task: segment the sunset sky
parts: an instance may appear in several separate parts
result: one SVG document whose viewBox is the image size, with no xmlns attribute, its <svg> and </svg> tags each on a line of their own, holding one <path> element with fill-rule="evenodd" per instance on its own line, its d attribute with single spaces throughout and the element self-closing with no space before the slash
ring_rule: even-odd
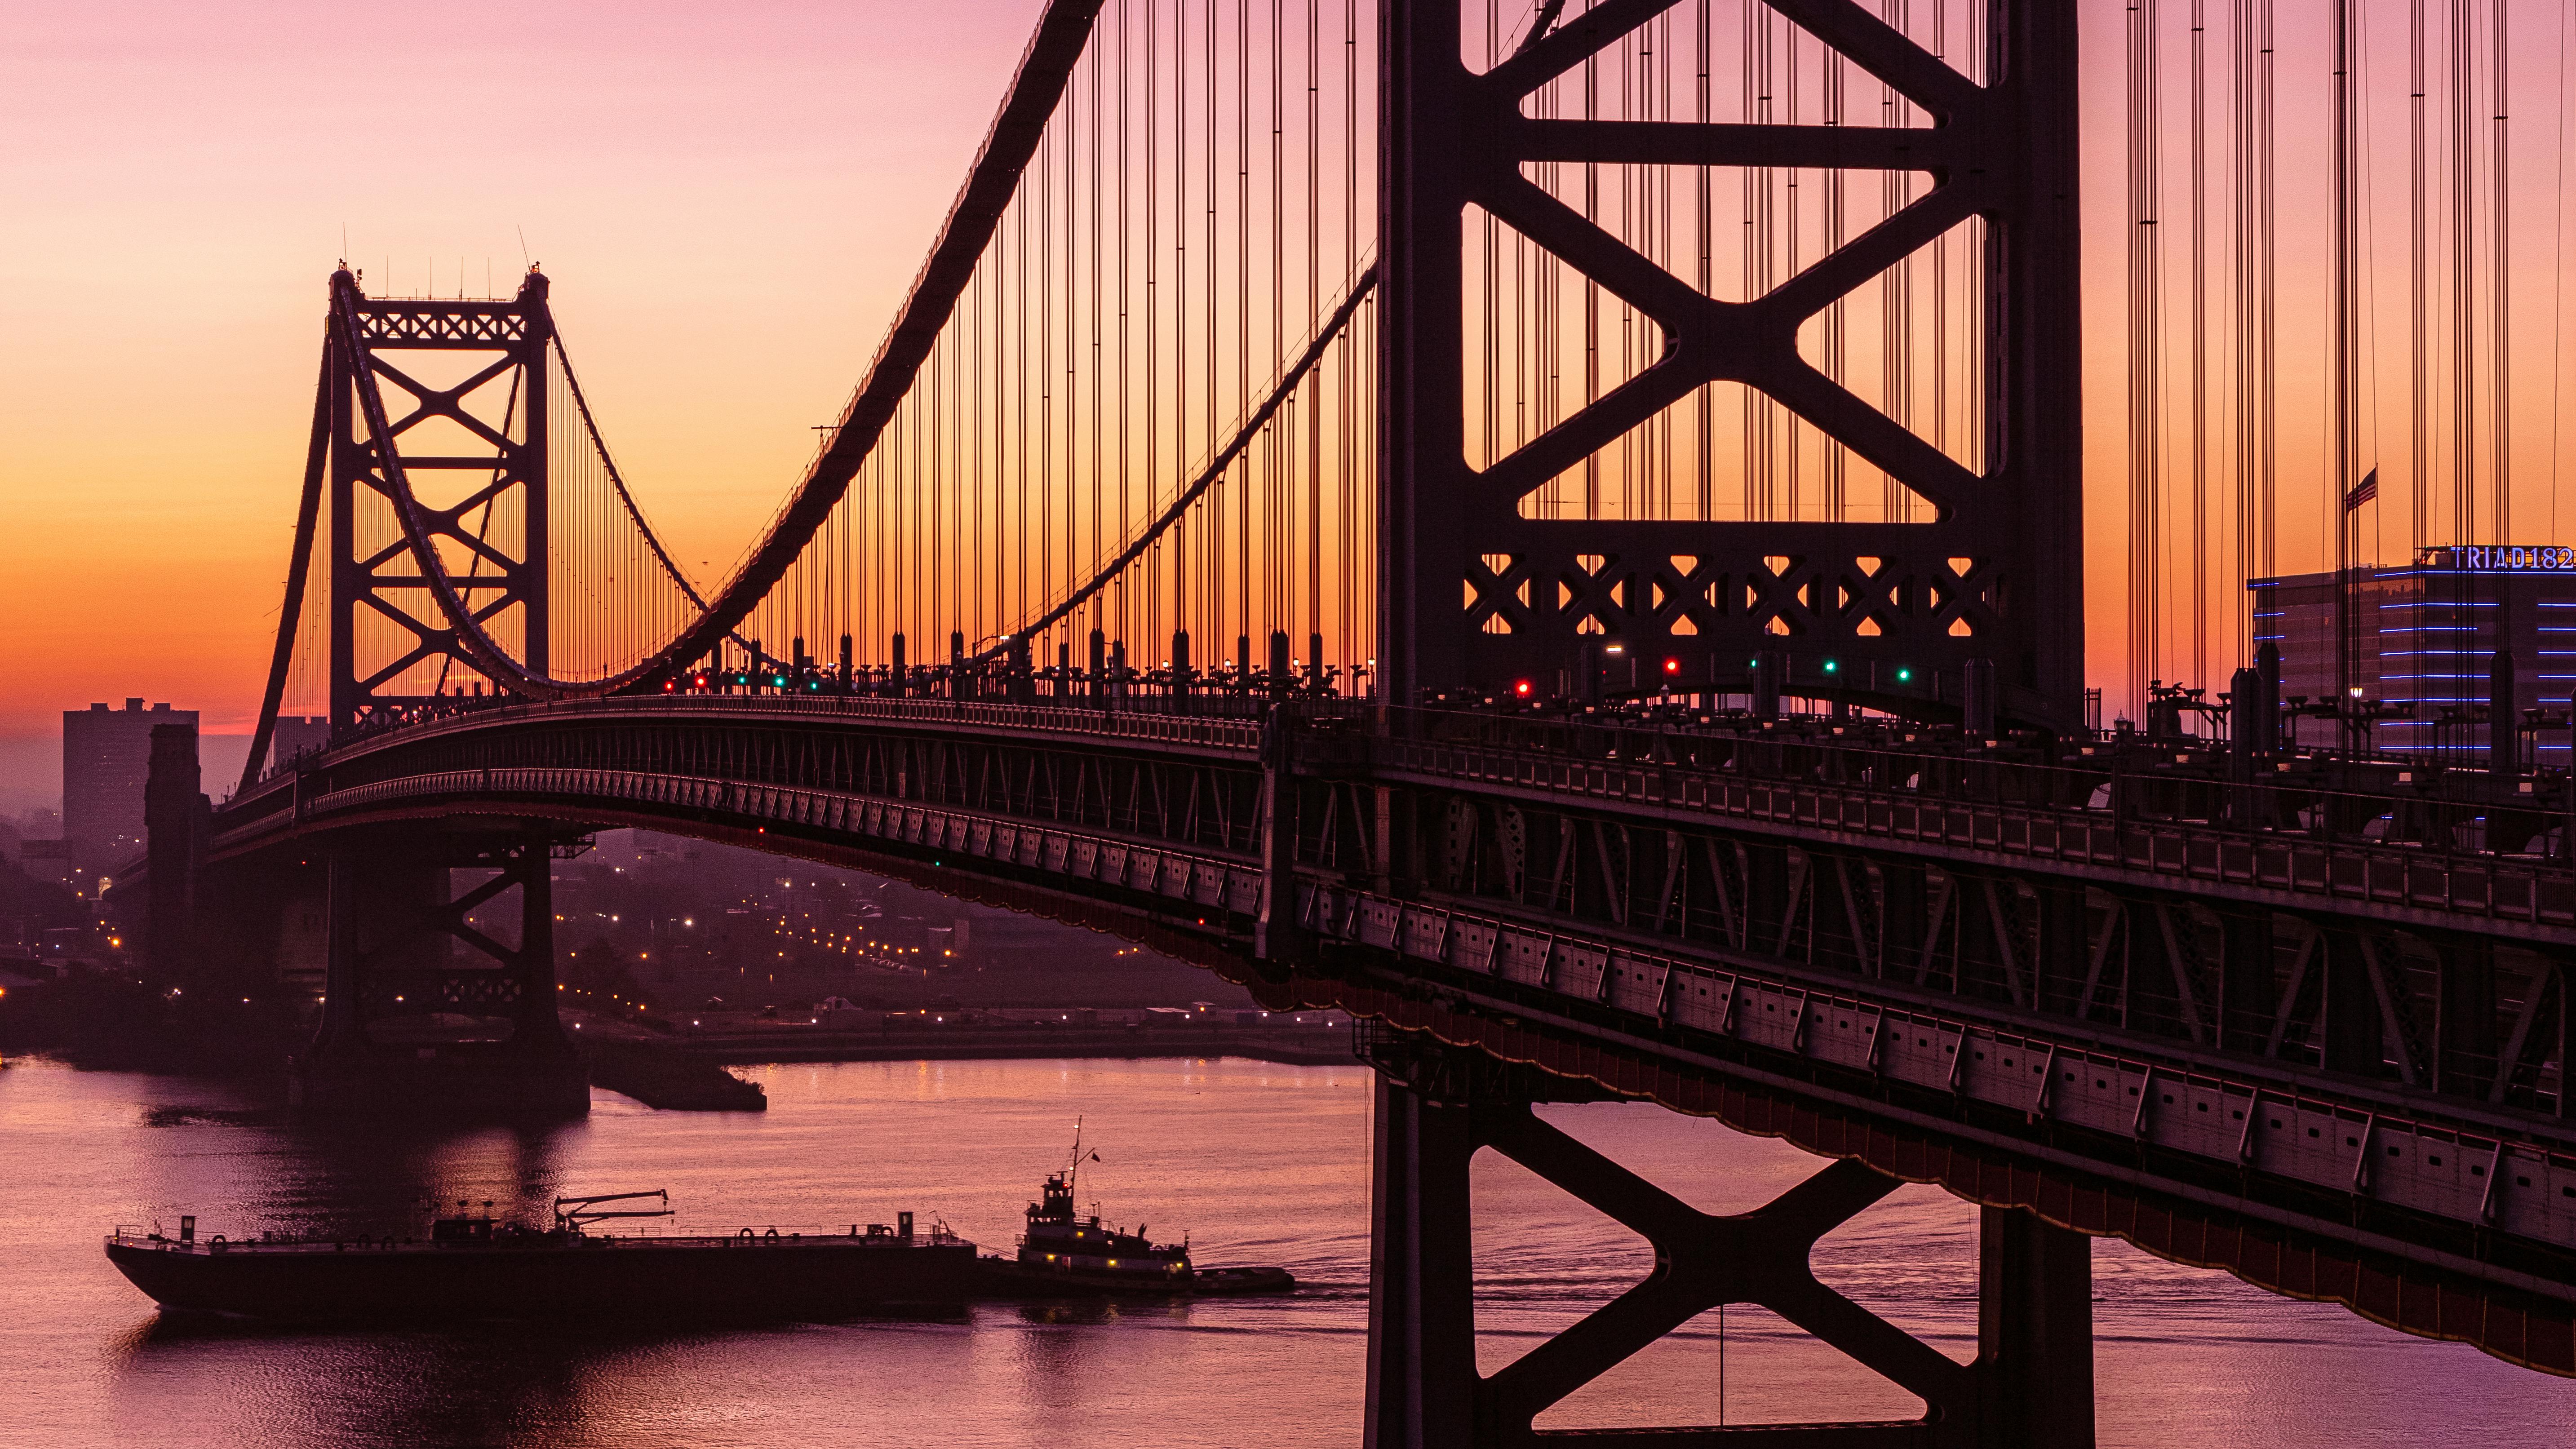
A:
<svg viewBox="0 0 2576 1449">
<path fill-rule="evenodd" d="M 553 276 L 555 312 L 621 462 L 685 563 L 723 565 L 768 515 L 866 364 L 972 154 L 1039 7 L 1035 0 L 750 5 L 464 3 L 421 8 L 116 3 L 18 8 L 0 54 L 0 563 L 0 787 L 50 789 L 59 710 L 136 694 L 204 710 L 211 733 L 248 729 L 272 636 L 313 385 L 326 274 L 344 254 L 378 294 L 507 292 L 528 258 Z M 2116 676 L 2123 479 L 2119 0 L 2087 0 L 2089 491 L 2096 680 Z M 2284 514 L 2285 568 L 2314 559 L 2313 369 L 2284 377 Z M 2560 37 L 2537 9 L 2529 39 L 2532 138 L 2522 174 L 2549 182 Z M 2553 359 L 2544 341 L 2519 364 L 2525 472 L 2535 480 L 2551 466 Z M 2284 160 L 2284 286 L 2313 285 L 2312 255 L 2286 234 L 2323 199 L 2314 166 Z M 2544 323 L 2557 303 L 2548 207 L 2517 218 L 2529 268 L 2516 286 Z M 2284 137 L 2316 133 L 2323 82 L 2303 73 L 2282 82 Z M 2284 356 L 2315 343 L 2284 320 Z"/>
</svg>

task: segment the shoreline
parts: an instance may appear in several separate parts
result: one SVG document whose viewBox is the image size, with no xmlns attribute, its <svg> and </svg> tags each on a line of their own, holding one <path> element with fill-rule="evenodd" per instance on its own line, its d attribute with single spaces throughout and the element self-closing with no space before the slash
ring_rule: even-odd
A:
<svg viewBox="0 0 2576 1449">
<path fill-rule="evenodd" d="M 1236 1058 L 1288 1066 L 1357 1066 L 1349 1026 L 1291 1028 L 975 1025 L 929 1030 L 787 1028 L 667 1035 L 605 1018 L 584 1018 L 571 1036 L 592 1085 L 661 1111 L 763 1111 L 769 1106 L 764 1088 L 738 1073 L 740 1068 L 855 1062 Z M 100 1051 L 96 1042 L 76 1041 L 17 1047 L 0 1060 L 46 1059 L 81 1071 L 125 1071 L 239 1081 L 284 1088 L 246 1060 L 208 1060 L 189 1054 L 127 1049 Z"/>
<path fill-rule="evenodd" d="M 1289 1065 L 1355 1065 L 1349 1030 L 1343 1027 L 1280 1031 L 1168 1028 L 990 1029 L 969 1027 L 937 1031 L 815 1030 L 624 1037 L 669 1055 L 731 1066 L 849 1061 L 953 1060 L 1019 1060 L 1055 1057 L 1115 1058 L 1240 1057 Z"/>
<path fill-rule="evenodd" d="M 591 1018 L 575 1033 L 594 1086 L 620 1093 L 657 1110 L 765 1111 L 765 1090 L 733 1069 L 843 1062 L 1018 1060 L 1065 1058 L 1152 1059 L 1237 1057 L 1291 1066 L 1356 1065 L 1347 1026 L 1292 1029 L 972 1026 L 931 1030 L 839 1030 L 802 1027 L 670 1036 Z"/>
</svg>

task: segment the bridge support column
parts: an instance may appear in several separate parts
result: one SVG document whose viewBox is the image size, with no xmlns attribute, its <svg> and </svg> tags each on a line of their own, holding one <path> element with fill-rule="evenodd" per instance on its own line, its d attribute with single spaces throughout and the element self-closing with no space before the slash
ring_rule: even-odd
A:
<svg viewBox="0 0 2576 1449">
<path fill-rule="evenodd" d="M 197 729 L 194 725 L 165 724 L 152 727 L 145 794 L 146 854 L 149 869 L 143 953 L 157 978 L 164 981 L 201 978 L 197 890 L 203 867 L 206 806 L 201 795 Z"/>
<path fill-rule="evenodd" d="M 1964 1442 L 1985 1446 L 2026 1446 L 2030 1449 L 2091 1449 L 2095 1442 L 2093 1340 L 2089 1238 L 2048 1224 L 2025 1210 L 1990 1208 L 1980 1209 L 1979 1354 L 1972 1367 L 1977 1379 L 1977 1434 Z"/>
<path fill-rule="evenodd" d="M 321 1025 L 310 1045 L 289 1067 L 289 1101 L 299 1108 L 335 1115 L 580 1115 L 588 1107 L 588 1075 L 557 1018 L 550 881 L 551 835 L 542 828 L 506 828 L 423 843 L 365 834 L 328 846 L 327 968 Z M 515 945 L 486 932 L 483 908 L 514 888 L 518 893 Z M 450 868 L 492 870 L 491 878 L 451 900 Z M 461 964 L 452 957 L 456 941 L 471 946 L 488 964 Z"/>
<path fill-rule="evenodd" d="M 1297 799 L 1294 771 L 1294 736 L 1287 708 L 1275 703 L 1270 709 L 1262 740 L 1263 777 L 1259 823 L 1263 862 L 1263 888 L 1256 931 L 1255 954 L 1259 960 L 1285 965 L 1305 955 L 1296 896 Z"/>
<path fill-rule="evenodd" d="M 1817 1280 L 1810 1262 L 1815 1242 L 1896 1190 L 1900 1182 L 1856 1160 L 1836 1160 L 1762 1207 L 1739 1214 L 1704 1214 L 1533 1114 L 1533 1101 L 1597 1098 L 1591 1088 L 1393 1032 L 1366 1039 L 1361 1052 L 1378 1070 L 1372 1169 L 1372 1282 L 1366 1439 L 1368 1449 L 1536 1446 L 1536 1418 L 1651 1343 L 1720 1305 L 1748 1302 L 1768 1309 L 1920 1399 L 1927 1409 L 1920 1420 L 1594 1431 L 1549 1428 L 1546 1442 L 1631 1442 L 1646 1434 L 1681 1442 L 1843 1446 L 1915 1445 L 1930 1449 L 2092 1449 L 2093 1389 L 2088 1239 L 2018 1210 L 1981 1210 L 1979 1357 L 1963 1366 Z M 1469 1163 L 1488 1147 L 1650 1241 L 1656 1265 L 1637 1286 L 1490 1376 L 1476 1371 Z"/>
<path fill-rule="evenodd" d="M 1475 1369 L 1468 1166 L 1477 1145 L 1467 1104 L 1443 1103 L 1381 1074 L 1377 1080 L 1372 1150 L 1371 1289 L 1364 1445 L 1368 1449 L 1465 1449 L 1474 1443 Z"/>
</svg>

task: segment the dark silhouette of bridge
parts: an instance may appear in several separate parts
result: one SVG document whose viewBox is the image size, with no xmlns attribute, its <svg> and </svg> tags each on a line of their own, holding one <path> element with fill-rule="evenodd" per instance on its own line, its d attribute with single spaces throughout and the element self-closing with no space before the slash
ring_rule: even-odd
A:
<svg viewBox="0 0 2576 1449">
<path fill-rule="evenodd" d="M 295 1068 L 310 1104 L 363 1111 L 431 1098 L 581 1107 L 585 1083 L 555 1021 L 548 860 L 603 827 L 642 826 L 870 871 L 1120 934 L 1229 974 L 1275 1005 L 1348 1009 L 1378 1075 L 1368 1438 L 1380 1447 L 1527 1442 L 1536 1416 L 1650 1341 L 1723 1302 L 1763 1304 L 1923 1399 L 1919 1422 L 1675 1433 L 1675 1441 L 2077 1446 L 2092 1442 L 2090 1234 L 2558 1373 L 2576 1372 L 2576 1140 L 2566 1082 L 2576 794 L 2503 726 L 2479 771 L 2293 746 L 2270 654 L 2190 733 L 2175 695 L 2139 731 L 2099 729 L 2084 688 L 2073 7 L 1993 0 L 1942 32 L 1848 0 L 1776 0 L 1735 31 L 1659 0 L 1545 6 L 1516 34 L 1466 34 L 1453 8 L 1386 0 L 1373 26 L 1291 5 L 1052 0 L 946 224 L 865 380 L 785 504 L 721 585 L 701 590 L 654 538 L 569 364 L 539 272 L 511 299 L 386 299 L 333 275 L 297 541 L 258 740 L 240 788 L 198 824 L 193 759 L 157 757 L 152 854 L 130 877 L 165 962 L 312 934 L 329 960 L 321 1029 Z M 1496 1374 L 1475 1368 L 1467 1161 L 1489 1146 L 1647 1237 L 1658 1265 L 1638 1287 Z M 1935 1183 L 1982 1208 L 1979 1356 L 1962 1366 L 1815 1281 L 1812 1243 L 1906 1181 Z M 1758 1212 L 1705 1216 L 1534 1117 L 1534 1102 L 1643 1100 L 1795 1141 L 1833 1164 Z M 272 761 L 272 722 L 295 691 L 328 698 L 329 745 Z M 1711 98 L 1712 44 L 1742 65 L 1745 96 Z M 431 1015 L 486 1024 L 449 1040 L 416 1029 Z"/>
</svg>

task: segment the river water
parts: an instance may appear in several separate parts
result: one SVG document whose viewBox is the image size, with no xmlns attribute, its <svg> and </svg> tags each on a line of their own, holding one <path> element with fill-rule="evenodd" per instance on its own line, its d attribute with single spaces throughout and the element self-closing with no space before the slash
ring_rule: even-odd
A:
<svg viewBox="0 0 2576 1449">
<path fill-rule="evenodd" d="M 757 1069 L 773 1108 L 760 1116 L 657 1113 L 602 1092 L 588 1121 L 547 1129 L 326 1129 L 289 1123 L 218 1084 L 16 1062 L 0 1082 L 0 1447 L 674 1446 L 1355 1446 L 1365 1337 L 1367 1074 L 1358 1067 L 1287 1067 L 1230 1059 L 826 1064 Z M 197 1213 L 202 1234 L 280 1228 L 416 1233 L 422 1199 L 490 1201 L 539 1216 L 557 1193 L 669 1188 L 685 1227 L 835 1230 L 909 1209 L 1005 1250 L 1041 1174 L 1062 1161 L 1079 1115 L 1088 1162 L 1080 1193 L 1110 1219 L 1192 1238 L 1199 1262 L 1278 1262 L 1311 1286 L 1294 1298 L 1069 1309 L 987 1305 L 952 1319 L 701 1333 L 646 1332 L 624 1327 L 338 1333 L 210 1331 L 167 1324 L 100 1256 L 101 1232 Z M 2576 1385 L 2370 1325 L 2339 1308 L 2279 1300 L 2232 1280 L 2096 1243 L 2100 1426 L 2104 1446 L 2563 1446 L 2576 1442 Z M 1550 1412 L 1541 1427 L 1910 1416 L 1915 1400 L 1755 1309 L 1699 1319 Z M 1641 1241 L 1490 1154 L 1478 1164 L 1479 1354 L 1489 1372 L 1633 1282 L 1649 1262 Z M 1932 1189 L 1907 1187 L 1825 1240 L 1816 1258 L 1823 1279 L 1962 1360 L 1973 1335 L 1971 1211 Z M 1817 1165 L 1791 1148 L 1638 1106 L 1545 1108 L 1551 1120 L 1707 1211 L 1751 1208 Z"/>
</svg>

